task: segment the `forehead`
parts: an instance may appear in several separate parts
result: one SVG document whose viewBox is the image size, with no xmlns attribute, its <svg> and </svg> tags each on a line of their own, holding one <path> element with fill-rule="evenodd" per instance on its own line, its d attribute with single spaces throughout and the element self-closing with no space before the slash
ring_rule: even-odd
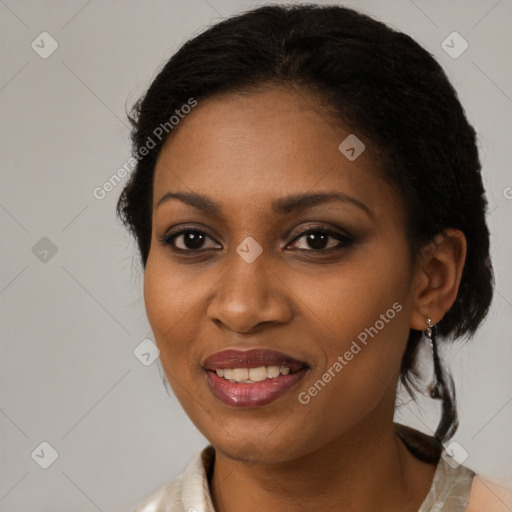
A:
<svg viewBox="0 0 512 512">
<path fill-rule="evenodd" d="M 274 88 L 245 94 L 224 94 L 201 101 L 180 123 L 165 143 L 157 161 L 154 183 L 154 204 L 168 191 L 192 191 L 216 197 L 219 202 L 238 208 L 250 204 L 261 207 L 277 197 L 317 190 L 332 190 L 355 196 L 363 202 L 370 202 L 377 211 L 391 207 L 389 201 L 381 201 L 384 190 L 388 194 L 397 194 L 376 171 L 370 144 L 365 140 L 366 149 L 352 162 L 338 147 L 352 133 L 339 122 L 335 122 L 332 112 L 315 98 L 305 93 L 283 88 Z"/>
</svg>

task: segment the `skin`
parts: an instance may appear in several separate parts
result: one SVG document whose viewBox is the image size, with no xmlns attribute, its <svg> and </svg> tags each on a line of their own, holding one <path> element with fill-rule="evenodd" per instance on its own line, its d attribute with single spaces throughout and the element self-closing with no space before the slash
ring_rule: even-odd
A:
<svg viewBox="0 0 512 512">
<path fill-rule="evenodd" d="M 399 193 L 375 172 L 376 161 L 370 143 L 354 162 L 344 157 L 337 146 L 352 132 L 334 120 L 323 104 L 303 91 L 274 87 L 250 93 L 220 95 L 201 101 L 175 129 L 160 153 L 155 170 L 152 240 L 145 272 L 144 289 L 146 309 L 167 378 L 189 417 L 217 451 L 210 487 L 216 512 L 243 510 L 311 511 L 342 508 L 353 511 L 416 511 L 430 488 L 435 467 L 415 459 L 393 430 L 395 394 L 401 360 L 410 328 L 425 330 L 427 317 L 437 324 L 456 298 L 466 251 L 465 238 L 459 231 L 449 230 L 426 247 L 414 266 L 405 232 L 405 214 Z M 210 392 L 201 364 L 208 356 L 228 348 L 264 348 L 278 350 L 309 364 L 307 375 L 288 393 L 266 406 L 239 409 L 223 404 Z M 305 392 L 348 350 L 358 334 L 374 324 L 397 302 L 403 309 L 305 406 L 298 401 L 298 393 Z M 365 204 L 370 213 L 350 202 L 332 201 L 280 216 L 272 212 L 271 201 L 287 195 L 318 191 L 339 192 Z M 203 245 L 185 255 L 174 253 L 171 245 L 159 242 L 164 236 L 186 228 L 200 230 L 207 235 Z M 208 196 L 222 205 L 222 216 L 213 216 L 173 198 L 156 206 L 167 192 L 192 192 Z M 323 227 L 353 238 L 350 244 L 328 237 L 324 249 L 315 249 L 303 234 L 311 228 Z M 263 249 L 259 257 L 249 264 L 235 250 L 250 235 Z M 178 248 L 187 249 L 182 235 L 173 241 Z"/>
</svg>

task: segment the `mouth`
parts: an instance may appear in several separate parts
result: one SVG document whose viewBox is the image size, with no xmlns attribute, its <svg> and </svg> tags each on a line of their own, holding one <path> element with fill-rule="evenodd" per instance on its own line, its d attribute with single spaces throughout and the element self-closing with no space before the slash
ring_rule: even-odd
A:
<svg viewBox="0 0 512 512">
<path fill-rule="evenodd" d="M 214 395 L 225 404 L 237 407 L 246 407 L 266 405 L 287 393 L 303 378 L 309 368 L 307 363 L 277 351 L 261 349 L 254 349 L 245 351 L 230 349 L 215 354 L 207 358 L 202 365 L 206 373 L 209 386 Z"/>
</svg>

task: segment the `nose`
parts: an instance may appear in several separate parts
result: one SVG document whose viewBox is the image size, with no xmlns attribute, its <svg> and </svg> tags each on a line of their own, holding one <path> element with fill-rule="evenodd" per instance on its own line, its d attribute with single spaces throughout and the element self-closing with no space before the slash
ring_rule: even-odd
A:
<svg viewBox="0 0 512 512">
<path fill-rule="evenodd" d="M 268 260 L 263 253 L 254 261 L 249 264 L 234 251 L 228 265 L 229 271 L 212 291 L 212 296 L 207 309 L 207 317 L 218 324 L 223 324 L 226 328 L 241 333 L 250 333 L 258 331 L 263 324 L 280 324 L 289 322 L 293 314 L 291 305 L 289 289 L 281 276 L 277 275 L 277 269 L 272 269 Z"/>
</svg>

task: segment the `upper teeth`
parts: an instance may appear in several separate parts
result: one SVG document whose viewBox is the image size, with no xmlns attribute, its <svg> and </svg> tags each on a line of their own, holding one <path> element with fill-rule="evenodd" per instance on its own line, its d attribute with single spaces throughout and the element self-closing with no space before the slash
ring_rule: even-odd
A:
<svg viewBox="0 0 512 512">
<path fill-rule="evenodd" d="M 226 379 L 232 382 L 247 383 L 265 381 L 263 380 L 274 378 L 280 375 L 286 375 L 290 373 L 290 367 L 281 366 L 283 367 L 275 366 L 263 366 L 255 368 L 247 368 L 217 369 L 216 371 L 217 375 Z"/>
</svg>

